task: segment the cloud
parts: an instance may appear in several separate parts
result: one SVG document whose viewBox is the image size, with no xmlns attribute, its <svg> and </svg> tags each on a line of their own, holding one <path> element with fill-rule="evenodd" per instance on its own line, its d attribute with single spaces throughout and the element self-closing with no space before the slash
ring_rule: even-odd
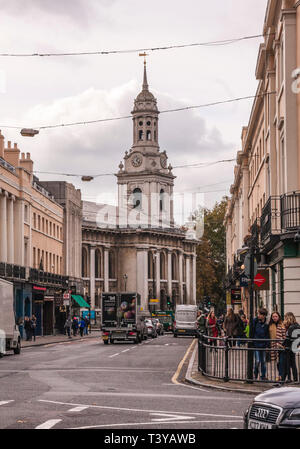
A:
<svg viewBox="0 0 300 449">
<path fill-rule="evenodd" d="M 132 146 L 132 119 L 124 119 L 100 123 L 43 130 L 32 140 L 23 140 L 24 146 L 21 151 L 30 152 L 35 164 L 35 170 L 59 173 L 73 173 L 79 175 L 117 174 L 119 164 L 125 153 Z M 90 88 L 76 96 L 60 99 L 48 104 L 40 104 L 31 109 L 24 118 L 24 123 L 32 123 L 35 127 L 90 120 L 126 116 L 130 115 L 134 99 L 141 88 L 134 80 L 107 91 L 99 89 Z M 161 114 L 159 127 L 161 151 L 167 150 L 169 161 L 173 166 L 201 161 L 206 162 L 221 159 L 232 152 L 232 144 L 223 141 L 220 131 L 215 127 L 210 130 L 203 117 L 192 111 L 177 113 Z M 92 183 L 83 183 L 79 177 L 67 177 L 37 173 L 40 180 L 66 180 L 82 190 L 83 197 L 87 200 L 103 202 L 105 198 L 110 198 L 110 203 L 116 203 L 111 199 L 116 196 L 116 178 L 112 176 L 97 177 Z M 191 192 L 200 186 L 213 183 L 211 172 L 215 177 L 220 173 L 216 183 L 229 178 L 229 173 L 224 177 L 224 170 L 221 166 L 210 169 L 182 169 L 174 170 L 174 174 L 178 177 L 175 183 L 175 190 Z M 161 92 L 155 92 L 158 102 L 159 108 L 182 107 L 182 103 Z"/>
</svg>

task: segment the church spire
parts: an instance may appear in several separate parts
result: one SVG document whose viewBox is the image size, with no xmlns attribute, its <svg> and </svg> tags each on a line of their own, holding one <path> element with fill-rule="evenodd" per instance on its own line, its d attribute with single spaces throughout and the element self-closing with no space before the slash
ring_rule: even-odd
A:
<svg viewBox="0 0 300 449">
<path fill-rule="evenodd" d="M 148 54 L 144 52 L 144 53 L 139 54 L 139 56 L 143 56 L 144 58 L 144 68 L 143 85 L 143 91 L 149 91 L 149 87 L 147 79 L 146 61 L 146 56 L 148 56 Z"/>
</svg>

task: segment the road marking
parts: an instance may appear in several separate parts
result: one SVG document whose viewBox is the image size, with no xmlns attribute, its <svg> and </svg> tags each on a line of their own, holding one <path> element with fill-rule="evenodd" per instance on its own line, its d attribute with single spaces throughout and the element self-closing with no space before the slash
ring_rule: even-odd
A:
<svg viewBox="0 0 300 449">
<path fill-rule="evenodd" d="M 109 358 L 112 358 L 117 356 L 121 354 L 120 353 L 116 353 L 116 354 L 109 356 Z"/>
<path fill-rule="evenodd" d="M 77 406 L 81 406 L 81 407 L 85 406 L 90 408 L 103 409 L 121 411 L 138 412 L 142 412 L 147 414 L 151 413 L 156 414 L 165 414 L 170 415 L 170 411 L 152 410 L 125 408 L 109 406 L 93 405 L 68 403 L 56 401 L 46 400 L 38 400 L 38 402 L 42 402 L 47 403 L 58 405 Z M 242 420 L 243 416 L 223 415 L 193 412 L 180 412 L 176 416 L 180 415 L 185 416 L 193 415 L 198 417 L 202 416 L 208 418 L 208 417 L 215 418 L 227 418 L 232 420 L 229 422 L 236 422 Z M 171 412 L 173 417 L 175 412 Z M 213 398 L 219 400 L 221 398 Z M 177 397 L 179 396 L 174 396 Z"/>
<path fill-rule="evenodd" d="M 42 424 L 36 427 L 35 429 L 50 429 L 56 425 L 58 423 L 62 421 L 61 419 L 51 419 L 53 420 L 49 420 Z"/>
<path fill-rule="evenodd" d="M 80 412 L 89 408 L 88 406 L 78 406 L 69 410 L 67 411 L 72 412 Z"/>
<path fill-rule="evenodd" d="M 194 420 L 195 418 L 196 417 L 186 416 L 176 415 L 168 414 L 156 413 L 152 413 L 149 415 L 165 417 L 166 418 L 153 418 L 152 421 L 156 422 L 160 422 L 184 420 Z"/>
<path fill-rule="evenodd" d="M 14 402 L 14 400 L 9 400 L 5 401 L 0 401 L 0 406 L 8 404 Z"/>
<path fill-rule="evenodd" d="M 129 349 L 125 349 L 127 350 L 122 351 L 122 353 L 125 353 L 131 350 Z"/>
<path fill-rule="evenodd" d="M 172 425 L 185 424 L 208 424 L 206 423 L 215 424 L 220 423 L 220 424 L 236 422 L 235 423 L 238 421 L 222 420 L 209 420 L 207 421 L 190 421 L 192 422 L 186 421 L 165 421 L 160 423 L 158 422 L 145 422 L 137 423 L 139 422 L 132 423 L 110 424 L 102 425 L 98 425 L 79 427 L 71 428 L 71 430 L 80 430 L 96 428 L 103 428 L 131 426 L 158 426 L 168 424 Z M 239 421 L 243 422 L 242 420 Z"/>
<path fill-rule="evenodd" d="M 174 375 L 172 379 L 172 382 L 175 384 L 180 384 L 177 379 L 178 379 L 180 373 L 184 363 L 188 356 L 190 352 L 193 348 L 196 343 L 197 340 L 195 339 L 191 344 L 186 352 L 184 357 L 179 364 L 177 370 Z"/>
</svg>

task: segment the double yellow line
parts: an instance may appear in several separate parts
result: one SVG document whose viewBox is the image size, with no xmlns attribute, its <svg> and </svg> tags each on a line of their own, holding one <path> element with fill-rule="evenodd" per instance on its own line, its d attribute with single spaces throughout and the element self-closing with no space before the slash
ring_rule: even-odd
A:
<svg viewBox="0 0 300 449">
<path fill-rule="evenodd" d="M 185 355 L 179 364 L 177 369 L 173 377 L 172 378 L 172 383 L 177 384 L 177 385 L 181 383 L 177 380 L 179 376 L 183 366 L 186 360 L 190 353 L 194 348 L 195 344 L 196 346 L 197 339 L 194 339 L 194 340 L 189 347 L 185 354 Z"/>
</svg>

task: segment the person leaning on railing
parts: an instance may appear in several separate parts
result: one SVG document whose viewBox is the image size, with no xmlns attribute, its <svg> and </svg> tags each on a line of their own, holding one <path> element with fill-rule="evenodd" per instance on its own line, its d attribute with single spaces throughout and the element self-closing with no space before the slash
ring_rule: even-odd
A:
<svg viewBox="0 0 300 449">
<path fill-rule="evenodd" d="M 269 334 L 271 342 L 271 349 L 275 349 L 270 352 L 270 362 L 277 362 L 277 367 L 279 375 L 276 380 L 281 381 L 283 377 L 283 370 L 285 355 L 283 350 L 284 348 L 282 344 L 285 339 L 286 334 L 286 330 L 281 317 L 278 312 L 273 312 L 270 319 L 269 326 Z"/>
</svg>

